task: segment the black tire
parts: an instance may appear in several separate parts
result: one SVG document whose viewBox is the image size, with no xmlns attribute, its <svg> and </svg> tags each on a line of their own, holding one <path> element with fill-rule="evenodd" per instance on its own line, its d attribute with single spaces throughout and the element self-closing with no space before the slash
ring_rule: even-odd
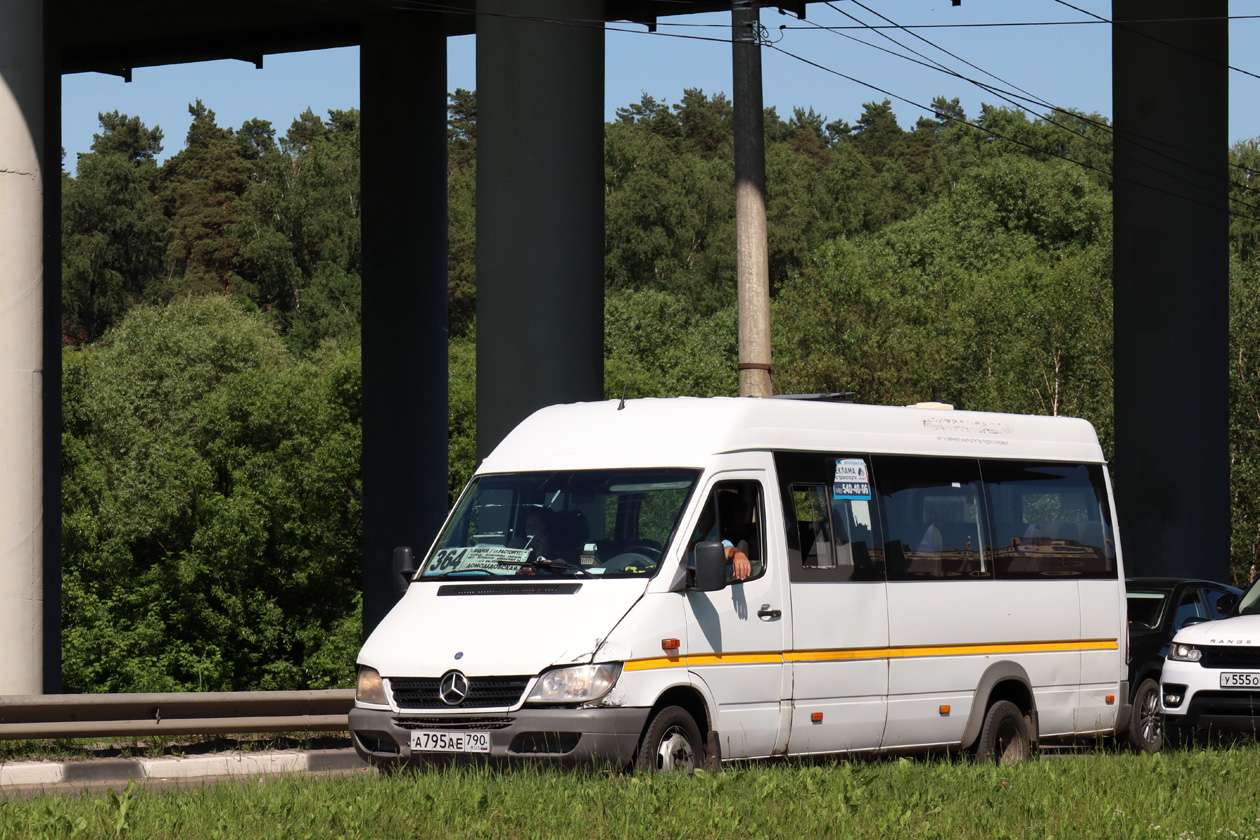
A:
<svg viewBox="0 0 1260 840">
<path fill-rule="evenodd" d="M 1159 752 L 1164 743 L 1164 720 L 1160 704 L 1160 688 L 1158 680 L 1147 678 L 1140 684 L 1134 696 L 1128 732 L 1130 742 L 1135 749 L 1142 752 L 1153 753 Z"/>
<path fill-rule="evenodd" d="M 705 765 L 705 747 L 698 728 L 692 716 L 681 707 L 671 706 L 662 709 L 652 718 L 641 740 L 635 767 L 642 772 L 677 772 L 691 774 L 696 768 Z"/>
<path fill-rule="evenodd" d="M 1022 711 L 1013 702 L 1001 700 L 994 703 L 987 711 L 975 749 L 977 760 L 1004 765 L 1022 763 L 1031 757 L 1031 746 L 1027 721 Z"/>
</svg>

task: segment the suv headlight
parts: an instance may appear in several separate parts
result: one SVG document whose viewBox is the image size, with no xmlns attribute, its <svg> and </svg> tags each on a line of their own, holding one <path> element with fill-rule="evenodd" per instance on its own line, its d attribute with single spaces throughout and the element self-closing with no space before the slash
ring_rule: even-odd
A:
<svg viewBox="0 0 1260 840">
<path fill-rule="evenodd" d="M 525 702 L 545 703 L 552 702 L 589 702 L 602 697 L 613 687 L 622 669 L 621 663 L 604 663 L 554 669 L 544 673 Z"/>
<path fill-rule="evenodd" d="M 1169 659 L 1177 661 L 1197 662 L 1201 659 L 1202 651 L 1192 645 L 1181 643 L 1174 643 L 1171 647 L 1168 656 Z"/>
<path fill-rule="evenodd" d="M 378 671 L 370 666 L 359 666 L 356 688 L 356 702 L 375 705 L 387 706 L 388 702 L 382 680 Z"/>
</svg>

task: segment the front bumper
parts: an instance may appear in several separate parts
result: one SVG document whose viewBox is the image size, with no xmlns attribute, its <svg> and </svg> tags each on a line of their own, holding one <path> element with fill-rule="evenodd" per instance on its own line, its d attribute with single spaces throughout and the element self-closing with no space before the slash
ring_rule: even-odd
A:
<svg viewBox="0 0 1260 840">
<path fill-rule="evenodd" d="M 569 765 L 598 764 L 625 767 L 631 764 L 649 712 L 648 708 L 575 708 L 523 709 L 511 713 L 464 718 L 403 715 L 386 710 L 356 708 L 349 712 L 349 727 L 356 752 L 369 764 L 391 766 L 404 764 L 441 763 L 464 760 L 549 760 Z M 411 751 L 411 733 L 418 729 L 461 731 L 485 731 L 489 733 L 490 750 L 488 754 L 461 754 Z"/>
<path fill-rule="evenodd" d="M 1221 689 L 1220 684 L 1221 669 L 1204 667 L 1198 664 L 1168 660 L 1161 676 L 1161 705 L 1169 728 L 1184 728 L 1209 727 L 1215 729 L 1255 731 L 1260 724 L 1260 689 Z M 1171 706 L 1167 701 L 1168 695 L 1179 696 L 1181 701 Z"/>
</svg>

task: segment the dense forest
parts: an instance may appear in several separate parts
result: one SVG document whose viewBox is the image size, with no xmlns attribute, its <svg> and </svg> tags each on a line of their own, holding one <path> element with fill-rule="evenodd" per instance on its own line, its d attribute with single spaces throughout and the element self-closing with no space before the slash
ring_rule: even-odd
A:
<svg viewBox="0 0 1260 840">
<path fill-rule="evenodd" d="M 165 134 L 132 115 L 104 113 L 93 146 L 63 178 L 64 294 L 64 688 L 68 692 L 325 688 L 350 685 L 358 639 L 360 367 L 359 113 L 300 114 L 282 136 L 265 120 L 221 128 L 212 109 L 196 102 L 182 149 L 158 164 Z M 888 102 L 868 103 L 853 124 L 804 110 L 766 116 L 773 348 L 778 392 L 853 391 L 860 402 L 893 404 L 936 398 L 966 409 L 1077 415 L 1093 421 L 1109 455 L 1112 447 L 1110 128 L 1100 116 L 1060 112 L 1037 118 L 1015 109 L 987 107 L 970 117 L 953 101 L 938 98 L 912 128 L 899 125 Z M 726 97 L 688 89 L 674 105 L 643 96 L 606 125 L 605 393 L 610 396 L 731 395 L 737 392 L 732 108 Z M 476 95 L 459 89 L 449 98 L 450 485 L 456 493 L 474 468 Z M 1260 552 L 1260 225 L 1238 216 L 1232 224 L 1231 352 L 1234 575 L 1248 580 Z M 1230 149 L 1234 189 L 1241 196 L 1260 161 L 1260 146 L 1249 140 Z"/>
</svg>

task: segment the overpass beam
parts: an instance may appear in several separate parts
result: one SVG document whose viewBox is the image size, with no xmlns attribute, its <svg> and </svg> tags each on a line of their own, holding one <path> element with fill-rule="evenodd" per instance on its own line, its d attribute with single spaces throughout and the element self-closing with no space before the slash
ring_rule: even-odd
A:
<svg viewBox="0 0 1260 840">
<path fill-rule="evenodd" d="M 43 426 L 44 310 L 44 183 L 47 177 L 56 183 L 57 173 L 46 174 L 44 151 L 45 77 L 43 3 L 39 0 L 0 0 L 0 127 L 0 637 L 6 641 L 0 660 L 0 694 L 37 694 L 43 692 L 43 554 L 44 430 Z"/>
<path fill-rule="evenodd" d="M 361 48 L 362 324 L 363 430 L 363 624 L 366 637 L 397 600 L 391 576 L 393 547 L 408 544 L 420 554 L 431 544 L 448 511 L 447 218 L 447 145 L 446 36 L 440 14 L 382 9 L 367 15 Z"/>
<path fill-rule="evenodd" d="M 477 452 L 480 460 L 521 420 L 538 408 L 554 403 L 601 399 L 603 392 L 603 259 L 604 247 L 603 152 L 604 0 L 478 0 L 477 38 L 478 132 L 477 169 Z"/>
<path fill-rule="evenodd" d="M 1126 565 L 1133 574 L 1192 576 L 1229 580 L 1230 516 L 1228 334 L 1228 40 L 1226 0 L 1113 0 L 1114 191 L 1115 469 Z"/>
</svg>

